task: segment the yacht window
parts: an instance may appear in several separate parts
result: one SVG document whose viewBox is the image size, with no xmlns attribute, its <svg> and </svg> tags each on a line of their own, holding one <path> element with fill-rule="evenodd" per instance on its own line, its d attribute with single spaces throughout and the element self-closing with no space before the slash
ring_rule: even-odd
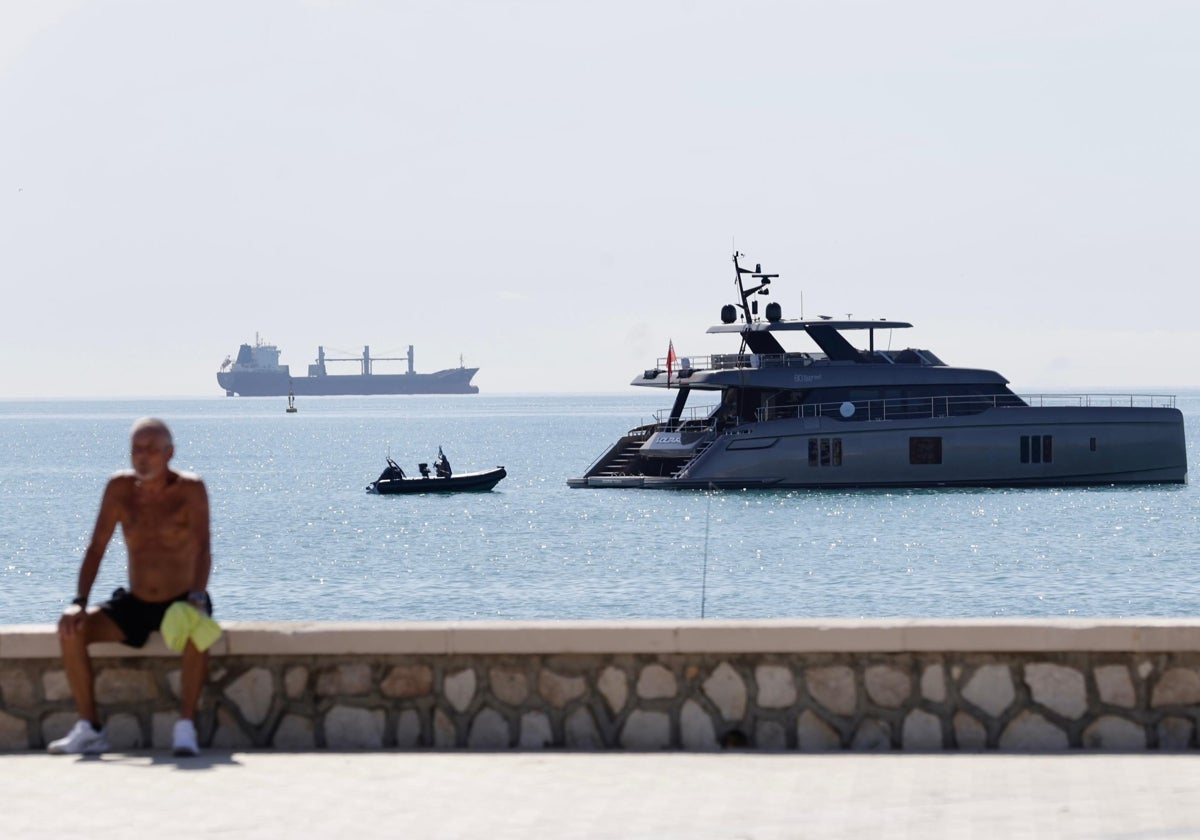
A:
<svg viewBox="0 0 1200 840">
<path fill-rule="evenodd" d="M 804 393 L 789 389 L 784 391 L 777 391 L 763 397 L 762 405 L 766 419 L 777 419 L 799 417 L 801 413 L 799 407 L 803 401 Z"/>
<path fill-rule="evenodd" d="M 1053 454 L 1052 435 L 1026 435 L 1021 437 L 1020 444 L 1020 457 L 1021 463 L 1051 463 Z"/>
<path fill-rule="evenodd" d="M 808 463 L 810 467 L 842 466 L 842 440 L 838 438 L 809 438 L 808 443 Z"/>
<path fill-rule="evenodd" d="M 942 437 L 910 437 L 910 464 L 942 464 Z"/>
</svg>

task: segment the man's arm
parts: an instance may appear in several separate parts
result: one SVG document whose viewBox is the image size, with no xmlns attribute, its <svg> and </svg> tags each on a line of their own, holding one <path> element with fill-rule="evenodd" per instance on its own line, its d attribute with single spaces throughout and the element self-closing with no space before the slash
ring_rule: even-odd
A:
<svg viewBox="0 0 1200 840">
<path fill-rule="evenodd" d="M 86 550 L 80 569 L 78 578 L 76 596 L 86 601 L 96 577 L 105 552 L 120 519 L 120 509 L 118 487 L 119 479 L 113 478 L 108 483 L 104 493 L 91 540 Z"/>
<path fill-rule="evenodd" d="M 59 632 L 71 636 L 82 622 L 89 594 L 97 576 L 102 559 L 120 518 L 119 479 L 113 478 L 109 480 L 103 495 L 93 534 L 80 567 L 74 601 L 65 611 L 59 623 Z"/>
<path fill-rule="evenodd" d="M 193 532 L 193 543 L 197 553 L 194 563 L 194 577 L 190 591 L 202 593 L 206 592 L 211 568 L 211 544 L 209 504 L 205 485 L 202 480 L 197 480 L 192 491 L 192 496 L 189 503 L 193 506 L 189 518 Z"/>
</svg>

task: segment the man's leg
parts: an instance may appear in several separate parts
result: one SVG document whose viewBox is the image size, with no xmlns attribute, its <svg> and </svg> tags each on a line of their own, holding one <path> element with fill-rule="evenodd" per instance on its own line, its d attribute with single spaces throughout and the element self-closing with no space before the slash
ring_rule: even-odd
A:
<svg viewBox="0 0 1200 840">
<path fill-rule="evenodd" d="M 81 719 L 91 722 L 96 729 L 100 728 L 94 694 L 94 676 L 88 646 L 95 642 L 121 642 L 125 636 L 116 624 L 97 607 L 91 607 L 78 632 L 68 636 L 60 636 L 60 643 L 66 675 Z"/>
<path fill-rule="evenodd" d="M 194 723 L 198 703 L 207 673 L 208 661 L 208 654 L 200 652 L 189 638 L 183 653 L 181 684 L 181 707 L 180 718 L 175 724 L 173 734 L 173 751 L 176 756 L 197 756 L 200 752 L 196 729 Z"/>
<path fill-rule="evenodd" d="M 208 653 L 199 651 L 190 639 L 183 652 L 181 675 L 181 719 L 194 721 L 199 700 L 206 679 L 208 668 Z"/>
<path fill-rule="evenodd" d="M 80 719 L 65 735 L 47 744 L 48 753 L 57 754 L 97 754 L 109 750 L 109 744 L 103 729 L 99 724 L 95 701 L 93 672 L 88 647 L 91 643 L 101 641 L 122 641 L 125 633 L 108 616 L 95 607 L 85 614 L 69 635 L 64 635 L 60 627 L 60 643 L 65 671 L 75 699 Z"/>
</svg>

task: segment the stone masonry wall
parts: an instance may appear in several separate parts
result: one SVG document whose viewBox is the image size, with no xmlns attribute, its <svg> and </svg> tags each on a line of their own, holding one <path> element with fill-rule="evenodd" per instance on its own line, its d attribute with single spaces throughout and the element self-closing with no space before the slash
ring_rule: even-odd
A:
<svg viewBox="0 0 1200 840">
<path fill-rule="evenodd" d="M 202 744 L 217 748 L 331 749 L 624 750 L 711 750 L 741 748 L 772 751 L 889 750 L 1194 750 L 1200 716 L 1200 651 L 920 651 L 768 652 L 407 653 L 363 652 L 237 655 L 231 652 L 214 656 L 198 722 Z M 178 658 L 167 654 L 96 657 L 97 693 L 115 750 L 168 747 L 179 687 Z M 68 729 L 76 717 L 64 673 L 56 657 L 6 656 L 0 645 L 0 750 L 40 749 Z"/>
</svg>

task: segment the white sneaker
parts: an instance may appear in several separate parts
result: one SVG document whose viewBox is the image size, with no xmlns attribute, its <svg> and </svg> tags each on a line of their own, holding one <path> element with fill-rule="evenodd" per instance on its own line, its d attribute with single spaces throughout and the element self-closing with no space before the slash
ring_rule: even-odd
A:
<svg viewBox="0 0 1200 840">
<path fill-rule="evenodd" d="M 48 746 L 48 752 L 52 754 L 98 754 L 109 750 L 109 743 L 104 728 L 97 731 L 89 721 L 79 720 L 65 736 L 50 742 Z"/>
<path fill-rule="evenodd" d="M 173 754 L 180 757 L 197 756 L 201 753 L 197 740 L 197 736 L 193 720 L 181 719 L 175 723 L 173 731 Z"/>
</svg>

